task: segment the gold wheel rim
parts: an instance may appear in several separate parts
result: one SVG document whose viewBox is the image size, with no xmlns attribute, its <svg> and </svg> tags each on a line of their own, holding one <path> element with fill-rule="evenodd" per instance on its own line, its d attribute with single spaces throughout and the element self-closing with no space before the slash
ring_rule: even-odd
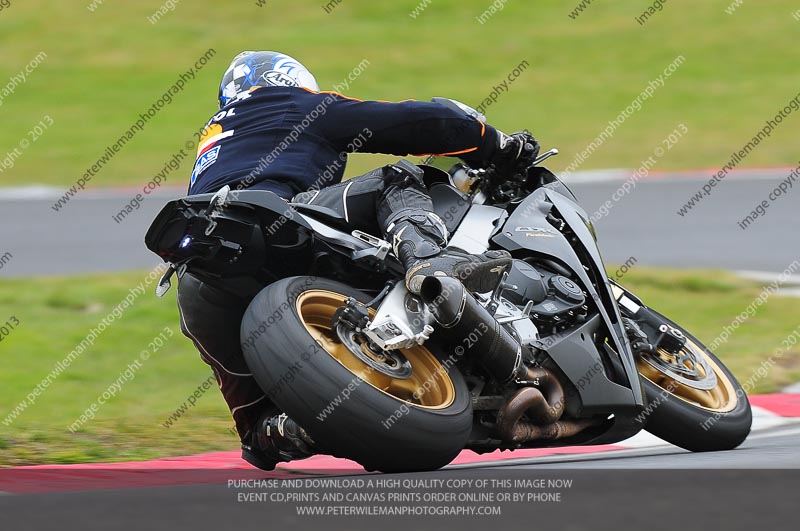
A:
<svg viewBox="0 0 800 531">
<path fill-rule="evenodd" d="M 637 361 L 637 367 L 640 374 L 655 385 L 674 396 L 699 408 L 719 413 L 726 413 L 735 409 L 737 402 L 736 391 L 731 381 L 715 360 L 707 354 L 705 350 L 693 341 L 687 338 L 685 348 L 690 350 L 696 356 L 702 356 L 704 360 L 713 371 L 717 379 L 717 384 L 714 388 L 707 390 L 702 390 L 691 387 L 668 376 L 645 361 L 640 357 Z M 670 354 L 659 348 L 659 354 L 666 359 Z M 701 376 L 706 376 L 702 364 L 698 365 Z"/>
<path fill-rule="evenodd" d="M 301 294 L 296 301 L 296 307 L 302 323 L 314 340 L 331 356 L 363 382 L 394 398 L 415 406 L 430 409 L 443 409 L 449 407 L 455 399 L 455 387 L 446 369 L 428 349 L 421 345 L 406 349 L 399 349 L 411 365 L 413 374 L 407 379 L 394 378 L 371 367 L 352 353 L 339 339 L 331 324 L 336 309 L 344 305 L 347 297 L 337 293 L 325 290 L 310 290 Z M 364 344 L 361 350 L 370 355 L 370 350 Z M 369 308 L 370 316 L 374 315 L 374 310 Z M 374 359 L 380 362 L 380 358 L 373 354 Z"/>
</svg>

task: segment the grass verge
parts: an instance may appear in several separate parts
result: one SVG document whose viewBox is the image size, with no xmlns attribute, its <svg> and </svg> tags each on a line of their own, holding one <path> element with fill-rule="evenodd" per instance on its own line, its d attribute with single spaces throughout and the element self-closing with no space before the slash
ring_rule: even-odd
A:
<svg viewBox="0 0 800 531">
<path fill-rule="evenodd" d="M 147 20 L 164 4 L 162 0 L 93 3 L 29 0 L 2 11 L 2 38 L 11 43 L 0 56 L 0 87 L 4 85 L 42 51 L 48 57 L 1 101 L 0 159 L 19 145 L 46 114 L 55 122 L 0 174 L 0 185 L 50 184 L 68 188 L 210 47 L 217 55 L 91 179 L 89 186 L 144 186 L 214 112 L 219 79 L 233 55 L 243 50 L 276 49 L 294 56 L 309 67 L 325 90 L 341 83 L 363 59 L 370 64 L 344 91 L 356 98 L 395 100 L 448 96 L 478 106 L 524 61 L 529 65 L 486 109 L 490 122 L 508 132 L 529 128 L 547 147 L 558 146 L 564 155 L 551 161 L 554 171 L 563 169 L 680 54 L 687 61 L 580 168 L 638 167 L 681 122 L 690 132 L 658 161 L 657 168 L 720 167 L 798 92 L 797 47 L 790 45 L 800 34 L 800 23 L 791 15 L 797 8 L 795 0 L 747 1 L 732 14 L 724 13 L 731 1 L 672 0 L 642 25 L 635 20 L 647 6 L 636 0 L 594 3 L 577 17 L 569 17 L 578 2 L 541 1 L 436 0 L 412 17 L 419 0 L 347 0 L 326 11 L 327 2 L 229 2 L 223 6 L 210 0 L 181 2 L 154 24 Z M 796 125 L 783 124 L 744 161 L 749 166 L 796 165 Z M 348 174 L 358 174 L 385 161 L 373 156 L 354 155 Z M 194 160 L 184 160 L 179 170 L 167 176 L 167 183 L 185 186 Z"/>
</svg>

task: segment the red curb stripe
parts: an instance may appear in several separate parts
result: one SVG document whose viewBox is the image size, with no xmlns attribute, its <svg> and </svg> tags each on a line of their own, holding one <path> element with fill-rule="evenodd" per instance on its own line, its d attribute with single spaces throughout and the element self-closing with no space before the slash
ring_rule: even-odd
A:
<svg viewBox="0 0 800 531">
<path fill-rule="evenodd" d="M 771 394 L 767 395 L 755 395 L 749 397 L 751 405 L 759 407 L 777 415 L 784 417 L 800 417 L 800 395 L 796 394 Z"/>
</svg>

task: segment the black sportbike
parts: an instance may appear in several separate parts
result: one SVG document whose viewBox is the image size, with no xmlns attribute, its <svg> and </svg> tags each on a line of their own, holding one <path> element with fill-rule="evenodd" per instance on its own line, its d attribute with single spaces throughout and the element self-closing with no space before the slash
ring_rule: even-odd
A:
<svg viewBox="0 0 800 531">
<path fill-rule="evenodd" d="M 452 234 L 450 245 L 474 253 L 505 248 L 514 258 L 499 287 L 490 293 L 468 293 L 457 279 L 428 277 L 418 298 L 405 289 L 402 269 L 386 240 L 351 228 L 335 211 L 311 205 L 288 203 L 270 192 L 222 189 L 219 193 L 185 197 L 168 203 L 147 231 L 146 245 L 171 265 L 158 290 L 165 292 L 171 272 L 189 272 L 204 280 L 248 278 L 264 286 L 249 306 L 240 328 L 244 356 L 257 381 L 273 402 L 308 431 L 321 452 L 358 461 L 368 470 L 391 471 L 432 470 L 446 465 L 465 448 L 480 453 L 497 450 L 616 443 L 644 429 L 678 446 L 693 451 L 727 450 L 742 444 L 751 429 L 751 409 L 743 389 L 719 358 L 679 325 L 654 310 L 606 275 L 590 219 L 568 187 L 539 163 L 557 151 L 551 149 L 521 173 L 501 174 L 491 169 L 473 169 L 455 159 L 435 158 L 422 166 L 435 209 Z"/>
</svg>

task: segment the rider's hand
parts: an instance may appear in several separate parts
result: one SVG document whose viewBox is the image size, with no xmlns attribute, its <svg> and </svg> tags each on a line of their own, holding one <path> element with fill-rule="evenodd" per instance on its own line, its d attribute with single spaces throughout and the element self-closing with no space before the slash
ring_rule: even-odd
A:
<svg viewBox="0 0 800 531">
<path fill-rule="evenodd" d="M 524 169 L 532 163 L 538 156 L 540 149 L 540 145 L 532 135 L 527 132 L 518 132 L 511 135 L 507 135 L 498 131 L 497 147 L 491 161 L 497 168 L 503 171 L 516 170 Z"/>
</svg>

